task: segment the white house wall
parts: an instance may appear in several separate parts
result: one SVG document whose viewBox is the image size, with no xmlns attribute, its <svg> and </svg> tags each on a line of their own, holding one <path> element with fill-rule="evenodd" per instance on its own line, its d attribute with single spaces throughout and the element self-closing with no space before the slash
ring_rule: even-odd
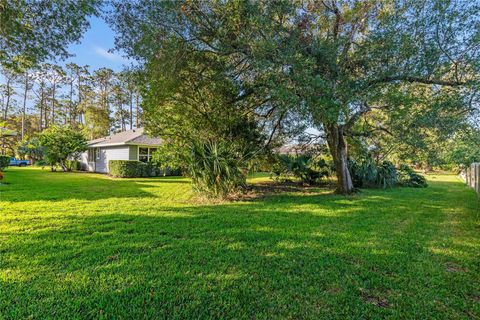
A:
<svg viewBox="0 0 480 320">
<path fill-rule="evenodd" d="M 94 163 L 91 159 L 88 159 L 88 151 L 83 153 L 82 154 L 80 160 L 82 169 L 88 171 L 92 171 L 103 173 L 108 173 L 108 162 L 111 160 L 130 160 L 130 150 L 131 146 L 125 145 L 120 146 L 116 146 L 102 147 L 97 148 L 98 150 L 98 156 Z"/>
<path fill-rule="evenodd" d="M 110 147 L 100 148 L 100 158 L 104 161 L 101 165 L 101 167 L 99 171 L 98 166 L 99 163 L 97 161 L 97 172 L 102 172 L 107 173 L 108 171 L 108 161 L 113 160 L 129 160 L 130 150 L 129 146 L 117 146 L 113 147 Z M 104 157 L 102 158 L 102 153 Z"/>
</svg>

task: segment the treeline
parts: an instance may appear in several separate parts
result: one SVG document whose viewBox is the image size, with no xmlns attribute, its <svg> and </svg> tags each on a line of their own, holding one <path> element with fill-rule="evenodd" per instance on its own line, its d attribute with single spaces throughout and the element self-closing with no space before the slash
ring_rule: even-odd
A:
<svg viewBox="0 0 480 320">
<path fill-rule="evenodd" d="M 119 73 L 107 68 L 101 68 L 91 72 L 88 66 L 80 66 L 74 63 L 69 63 L 64 67 L 54 64 L 44 63 L 28 70 L 20 71 L 10 68 L 4 68 L 0 69 L 2 80 L 0 86 L 0 105 L 2 126 L 17 133 L 16 137 L 4 141 L 2 147 L 2 153 L 14 153 L 15 146 L 20 142 L 30 138 L 52 126 L 67 126 L 83 132 L 88 139 L 94 139 L 115 132 L 124 131 L 141 126 L 142 122 L 141 98 L 138 83 L 138 74 L 137 70 L 126 68 Z"/>
</svg>

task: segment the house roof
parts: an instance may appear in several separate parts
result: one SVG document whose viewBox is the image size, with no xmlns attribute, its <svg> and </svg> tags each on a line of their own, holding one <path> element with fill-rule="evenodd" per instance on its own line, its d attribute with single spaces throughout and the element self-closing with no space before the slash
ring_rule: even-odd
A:
<svg viewBox="0 0 480 320">
<path fill-rule="evenodd" d="M 107 146 L 130 145 L 138 145 L 153 146 L 157 146 L 161 144 L 161 139 L 159 138 L 151 137 L 144 133 L 144 128 L 136 128 L 138 129 L 133 129 L 97 139 L 88 142 L 88 147 L 103 147 Z"/>
</svg>

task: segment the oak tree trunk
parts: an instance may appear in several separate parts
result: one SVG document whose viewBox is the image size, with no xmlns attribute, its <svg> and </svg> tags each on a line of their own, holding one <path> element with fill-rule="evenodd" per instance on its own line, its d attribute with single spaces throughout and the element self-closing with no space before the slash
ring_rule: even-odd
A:
<svg viewBox="0 0 480 320">
<path fill-rule="evenodd" d="M 354 192 L 354 188 L 350 173 L 348 167 L 348 152 L 347 143 L 344 136 L 343 127 L 339 125 L 325 125 L 327 136 L 327 141 L 335 166 L 336 170 L 337 182 L 337 192 L 343 194 L 349 194 Z"/>
</svg>

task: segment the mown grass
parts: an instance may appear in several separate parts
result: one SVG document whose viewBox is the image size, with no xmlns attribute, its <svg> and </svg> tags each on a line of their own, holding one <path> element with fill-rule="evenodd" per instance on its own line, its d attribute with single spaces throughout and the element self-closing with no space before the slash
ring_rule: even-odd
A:
<svg viewBox="0 0 480 320">
<path fill-rule="evenodd" d="M 195 204 L 189 201 L 190 189 L 189 180 L 181 178 L 161 178 L 114 180 L 101 175 L 74 173 L 53 173 L 30 168 L 9 168 L 4 185 L 0 185 L 0 319 L 66 319 L 89 318 L 121 319 L 162 318 L 190 318 L 271 319 L 275 318 L 318 319 L 401 318 L 405 319 L 480 318 L 480 206 L 475 194 L 452 175 L 431 176 L 427 189 L 366 190 L 352 197 L 333 195 L 321 189 L 318 193 L 294 193 L 271 196 L 253 201 L 213 205 Z"/>
</svg>

